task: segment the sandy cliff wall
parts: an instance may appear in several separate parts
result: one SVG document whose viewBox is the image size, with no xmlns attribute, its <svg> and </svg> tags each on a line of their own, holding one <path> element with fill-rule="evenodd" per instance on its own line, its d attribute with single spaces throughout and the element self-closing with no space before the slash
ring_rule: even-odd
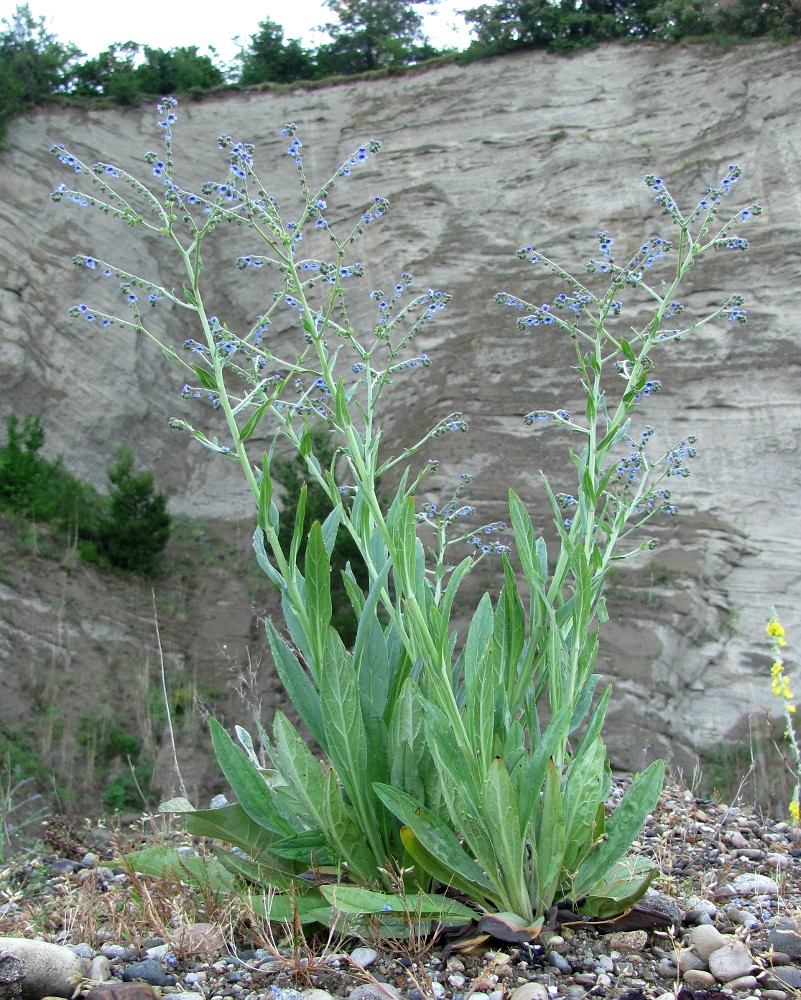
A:
<svg viewBox="0 0 801 1000">
<path fill-rule="evenodd" d="M 514 258 L 517 247 L 534 242 L 567 267 L 581 269 L 601 228 L 631 248 L 666 226 L 641 179 L 651 171 L 666 179 L 679 203 L 689 204 L 736 162 L 746 170 L 730 206 L 760 202 L 765 214 L 749 228 L 749 254 L 714 254 L 693 274 L 686 300 L 700 309 L 739 291 L 747 296 L 748 325 L 715 322 L 667 353 L 656 374 L 665 387 L 646 410 L 664 442 L 696 432 L 701 457 L 677 498 L 683 517 L 663 531 L 664 546 L 649 562 L 613 581 L 611 608 L 616 619 L 603 644 L 603 667 L 616 684 L 608 734 L 617 762 L 626 767 L 674 749 L 682 760 L 732 731 L 751 710 L 772 702 L 762 639 L 766 609 L 774 602 L 801 644 L 801 540 L 799 455 L 801 344 L 801 49 L 755 46 L 732 51 L 635 46 L 602 48 L 568 60 L 534 52 L 411 76 L 282 94 L 240 94 L 181 106 L 175 137 L 178 161 L 188 183 L 221 178 L 223 161 L 214 141 L 221 131 L 255 144 L 263 173 L 287 205 L 295 182 L 280 127 L 291 119 L 301 127 L 307 173 L 319 181 L 363 140 L 378 137 L 385 147 L 332 196 L 334 218 L 345 218 L 378 193 L 392 201 L 390 216 L 368 232 L 359 253 L 369 269 L 354 316 L 374 323 L 368 289 L 392 287 L 402 270 L 453 295 L 453 304 L 419 341 L 435 365 L 396 389 L 386 423 L 389 442 L 416 440 L 431 423 L 455 407 L 466 411 L 470 435 L 447 435 L 437 452 L 450 470 L 475 476 L 473 499 L 485 518 L 502 517 L 506 485 L 513 485 L 547 519 L 539 469 L 558 471 L 566 438 L 525 428 L 521 416 L 533 408 L 569 407 L 576 394 L 565 375 L 571 353 L 552 331 L 516 332 L 514 313 L 491 300 L 500 287 L 543 302 L 560 290 Z M 90 297 L 91 275 L 70 265 L 72 253 L 90 253 L 150 276 L 162 269 L 157 244 L 80 208 L 50 203 L 50 190 L 69 176 L 46 152 L 54 142 L 65 141 L 76 151 L 132 169 L 159 140 L 154 109 L 41 112 L 13 123 L 0 174 L 0 413 L 42 411 L 51 451 L 63 453 L 68 467 L 100 484 L 119 441 L 134 443 L 169 491 L 175 511 L 225 518 L 247 515 L 250 503 L 234 471 L 166 426 L 169 415 L 184 415 L 180 374 L 143 340 L 68 320 L 67 307 Z M 273 290 L 231 267 L 242 245 L 229 232 L 208 259 L 216 274 L 214 310 L 232 326 L 257 314 Z M 185 319 L 170 315 L 176 342 L 193 334 Z"/>
</svg>

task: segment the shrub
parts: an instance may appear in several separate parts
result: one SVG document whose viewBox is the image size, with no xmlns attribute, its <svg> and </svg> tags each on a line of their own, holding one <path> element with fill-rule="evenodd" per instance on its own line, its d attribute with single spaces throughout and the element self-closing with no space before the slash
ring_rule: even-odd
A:
<svg viewBox="0 0 801 1000">
<path fill-rule="evenodd" d="M 169 539 L 170 517 L 166 511 L 167 499 L 165 494 L 155 492 L 154 479 L 152 472 L 133 473 L 134 455 L 132 448 L 120 447 L 114 466 L 107 473 L 112 487 L 107 515 L 100 527 L 98 542 L 100 551 L 113 566 L 132 572 L 147 575 L 157 571 L 160 557 Z"/>
</svg>

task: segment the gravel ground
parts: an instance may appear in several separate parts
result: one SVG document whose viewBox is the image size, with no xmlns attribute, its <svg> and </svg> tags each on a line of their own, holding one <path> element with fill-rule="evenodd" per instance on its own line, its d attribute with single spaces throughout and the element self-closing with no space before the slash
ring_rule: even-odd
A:
<svg viewBox="0 0 801 1000">
<path fill-rule="evenodd" d="M 326 996 L 386 1000 L 387 996 L 421 1000 L 506 1000 L 579 1000 L 588 995 L 634 1000 L 672 996 L 714 998 L 721 993 L 783 1000 L 801 988 L 801 839 L 790 824 L 764 819 L 745 808 L 726 807 L 671 786 L 645 826 L 635 849 L 656 859 L 661 874 L 643 905 L 614 926 L 587 925 L 560 911 L 557 922 L 529 946 L 499 942 L 474 954 L 457 951 L 446 937 L 397 943 L 341 937 L 326 942 L 302 941 L 293 949 L 279 935 L 271 942 L 263 926 L 209 900 L 190 901 L 184 888 L 130 876 L 101 830 L 81 836 L 51 823 L 45 837 L 53 854 L 21 859 L 0 871 L 0 934 L 63 944 L 94 964 L 80 988 L 95 1000 L 123 1000 L 120 990 L 129 990 L 132 1000 L 146 1000 L 155 993 L 190 992 L 201 998 L 245 1000 L 327 1000 Z"/>
</svg>

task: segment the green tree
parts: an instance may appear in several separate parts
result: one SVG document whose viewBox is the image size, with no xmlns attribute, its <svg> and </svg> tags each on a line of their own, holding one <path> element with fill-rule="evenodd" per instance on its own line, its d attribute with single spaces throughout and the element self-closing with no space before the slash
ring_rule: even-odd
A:
<svg viewBox="0 0 801 1000">
<path fill-rule="evenodd" d="M 141 93 L 153 95 L 201 93 L 223 85 L 225 81 L 223 72 L 214 63 L 210 56 L 199 55 L 197 46 L 177 47 L 169 50 L 155 49 L 144 45 L 144 62 L 135 69 L 136 80 Z"/>
<path fill-rule="evenodd" d="M 46 486 L 47 464 L 38 454 L 44 443 L 44 432 L 39 415 L 26 415 L 21 426 L 17 416 L 13 413 L 7 420 L 6 443 L 0 450 L 0 503 L 6 508 L 27 517 L 33 516 L 35 506 Z"/>
<path fill-rule="evenodd" d="M 317 49 L 317 62 L 322 76 L 334 73 L 353 74 L 393 65 L 410 64 L 436 54 L 437 50 L 431 47 L 422 31 L 422 17 L 417 8 L 434 0 L 326 0 L 326 5 L 338 20 L 323 26 L 334 41 Z"/>
<path fill-rule="evenodd" d="M 73 93 L 79 96 L 97 97 L 101 96 L 109 98 L 115 103 L 123 105 L 132 105 L 139 102 L 141 95 L 141 86 L 136 74 L 136 60 L 141 48 L 139 44 L 132 41 L 116 43 L 95 57 L 82 61 L 75 67 Z"/>
<path fill-rule="evenodd" d="M 284 27 L 268 19 L 259 23 L 259 31 L 250 37 L 250 44 L 242 49 L 238 58 L 241 67 L 239 83 L 246 86 L 267 82 L 286 83 L 302 79 L 312 79 L 316 74 L 316 68 L 312 52 L 304 49 L 298 39 L 284 41 Z"/>
<path fill-rule="evenodd" d="M 99 550 L 113 566 L 136 573 L 151 574 L 158 568 L 159 558 L 169 539 L 171 519 L 166 510 L 167 499 L 165 494 L 155 492 L 153 474 L 149 472 L 133 474 L 134 452 L 129 446 L 118 449 L 116 461 L 107 474 L 112 486 L 109 502 L 109 511 L 99 531 Z"/>
<path fill-rule="evenodd" d="M 31 107 L 42 103 L 54 95 L 68 91 L 72 78 L 74 64 L 81 53 L 73 44 L 61 44 L 55 36 L 47 32 L 44 17 L 35 18 L 26 2 L 18 6 L 10 19 L 2 18 L 3 29 L 0 33 L 0 144 L 4 141 L 7 125 L 14 116 Z"/>
</svg>

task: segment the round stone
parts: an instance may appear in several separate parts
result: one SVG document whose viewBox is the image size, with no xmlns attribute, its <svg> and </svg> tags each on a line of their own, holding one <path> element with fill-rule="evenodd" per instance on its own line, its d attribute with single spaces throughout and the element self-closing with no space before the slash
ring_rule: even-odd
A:
<svg viewBox="0 0 801 1000">
<path fill-rule="evenodd" d="M 368 947 L 356 947 L 350 954 L 351 961 L 362 968 L 366 968 L 371 965 L 377 960 L 378 956 L 377 952 L 373 949 Z"/>
<path fill-rule="evenodd" d="M 715 977 L 711 973 L 704 970 L 698 970 L 692 969 L 685 972 L 682 978 L 687 985 L 712 986 L 716 983 Z"/>
<path fill-rule="evenodd" d="M 534 982 L 530 982 L 517 987 L 511 992 L 509 1000 L 549 1000 L 549 995 L 546 987 L 542 984 Z"/>
<path fill-rule="evenodd" d="M 713 952 L 727 945 L 727 939 L 711 924 L 700 924 L 692 928 L 687 939 L 695 954 L 702 962 L 706 963 Z M 679 962 L 681 968 L 681 956 Z"/>
<path fill-rule="evenodd" d="M 735 940 L 712 952 L 708 960 L 709 970 L 719 982 L 725 983 L 749 974 L 753 967 L 753 958 L 745 945 L 740 941 Z"/>
</svg>

